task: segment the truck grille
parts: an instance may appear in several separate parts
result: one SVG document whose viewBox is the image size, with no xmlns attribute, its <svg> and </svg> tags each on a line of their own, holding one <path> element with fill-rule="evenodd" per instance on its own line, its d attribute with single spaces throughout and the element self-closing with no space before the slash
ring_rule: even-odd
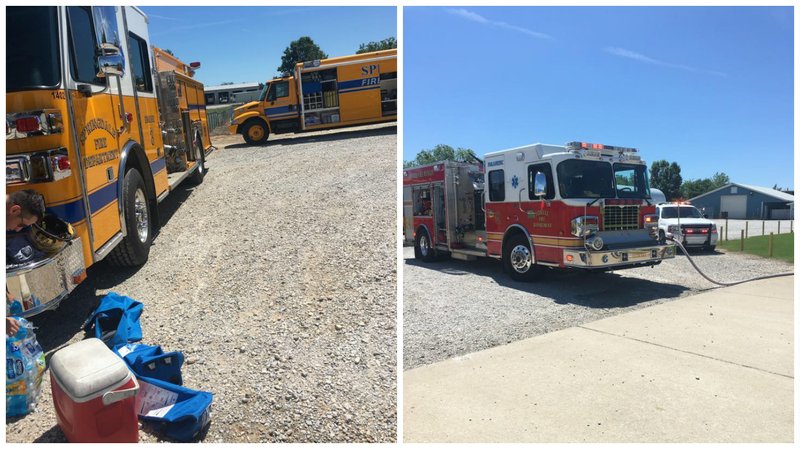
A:
<svg viewBox="0 0 800 449">
<path fill-rule="evenodd" d="M 622 230 L 639 229 L 639 205 L 605 205 L 603 212 L 603 222 L 604 230 Z"/>
</svg>

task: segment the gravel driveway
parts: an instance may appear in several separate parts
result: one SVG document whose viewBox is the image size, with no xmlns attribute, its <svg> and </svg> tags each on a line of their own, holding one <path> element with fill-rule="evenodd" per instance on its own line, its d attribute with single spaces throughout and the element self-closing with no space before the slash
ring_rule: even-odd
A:
<svg viewBox="0 0 800 449">
<path fill-rule="evenodd" d="M 121 271 L 101 263 L 90 269 L 89 278 L 55 311 L 34 317 L 38 337 L 48 356 L 61 347 L 84 338 L 79 325 L 107 291 L 115 291 L 143 302 L 143 343 L 160 344 L 166 350 L 183 351 L 187 360 L 183 368 L 184 386 L 213 392 L 212 422 L 203 440 L 207 442 L 391 442 L 396 441 L 396 127 L 383 125 L 326 132 L 272 137 L 265 147 L 246 147 L 240 135 L 214 138 L 218 150 L 208 158 L 209 171 L 202 186 L 178 188 L 158 208 L 166 222 L 156 238 L 147 263 L 139 269 Z M 65 441 L 55 419 L 47 372 L 38 411 L 7 423 L 7 442 L 46 442 Z M 147 429 L 141 429 L 140 440 L 148 443 L 160 440 Z"/>
<path fill-rule="evenodd" d="M 431 263 L 415 261 L 412 246 L 404 249 L 403 284 L 403 354 L 405 370 L 522 339 L 586 323 L 610 316 L 692 295 L 716 286 L 701 278 L 682 254 L 657 266 L 603 273 L 590 273 L 578 271 L 548 271 L 542 281 L 531 283 L 514 282 L 504 273 L 500 262 L 485 258 L 469 262 L 450 259 Z M 691 252 L 693 259 L 713 280 L 732 281 L 766 274 L 792 272 L 793 264 L 736 253 L 716 253 Z"/>
</svg>

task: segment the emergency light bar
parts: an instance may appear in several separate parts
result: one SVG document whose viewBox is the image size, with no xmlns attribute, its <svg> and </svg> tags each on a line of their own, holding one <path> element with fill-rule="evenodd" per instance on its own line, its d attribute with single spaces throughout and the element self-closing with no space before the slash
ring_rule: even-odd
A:
<svg viewBox="0 0 800 449">
<path fill-rule="evenodd" d="M 631 153 L 638 152 L 638 150 L 634 148 L 613 146 L 608 145 L 584 142 L 579 142 L 575 141 L 567 144 L 566 146 L 568 150 L 601 150 L 616 151 L 626 153 Z"/>
</svg>

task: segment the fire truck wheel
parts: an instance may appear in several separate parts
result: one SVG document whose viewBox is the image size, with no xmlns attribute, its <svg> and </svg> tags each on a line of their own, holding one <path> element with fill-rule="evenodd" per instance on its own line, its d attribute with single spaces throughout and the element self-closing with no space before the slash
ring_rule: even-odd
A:
<svg viewBox="0 0 800 449">
<path fill-rule="evenodd" d="M 195 159 L 199 165 L 193 174 L 190 180 L 194 185 L 198 185 L 202 183 L 206 172 L 205 161 L 205 151 L 199 134 L 195 134 L 194 147 L 196 152 Z"/>
<path fill-rule="evenodd" d="M 242 134 L 246 142 L 250 145 L 261 145 L 267 142 L 269 132 L 265 124 L 260 120 L 255 119 L 250 121 L 244 126 Z"/>
<path fill-rule="evenodd" d="M 534 261 L 535 260 L 526 237 L 521 234 L 512 236 L 506 243 L 503 252 L 503 264 L 506 271 L 510 275 L 512 279 L 519 281 L 528 281 L 533 279 L 539 270 Z"/>
<path fill-rule="evenodd" d="M 131 169 L 126 172 L 123 182 L 122 200 L 124 210 L 127 235 L 112 251 L 109 255 L 109 259 L 112 264 L 119 266 L 138 266 L 144 264 L 147 260 L 152 240 L 152 233 L 150 203 L 147 197 L 144 181 L 137 169 Z"/>
<path fill-rule="evenodd" d="M 666 239 L 665 234 L 663 230 L 659 230 L 658 237 L 658 241 L 660 244 L 664 244 L 666 243 Z"/>
<path fill-rule="evenodd" d="M 415 258 L 423 261 L 428 262 L 432 261 L 435 257 L 434 251 L 432 247 L 430 238 L 426 231 L 422 230 L 417 233 L 417 236 L 415 246 Z"/>
</svg>

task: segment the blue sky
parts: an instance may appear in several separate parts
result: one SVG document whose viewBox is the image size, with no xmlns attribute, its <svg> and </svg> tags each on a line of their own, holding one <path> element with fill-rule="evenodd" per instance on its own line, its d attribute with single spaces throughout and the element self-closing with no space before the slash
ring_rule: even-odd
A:
<svg viewBox="0 0 800 449">
<path fill-rule="evenodd" d="M 404 139 L 403 160 L 410 160 L 420 151 L 440 143 L 474 149 L 479 154 L 536 142 L 561 144 L 575 140 L 639 148 L 646 162 L 662 159 L 679 163 L 684 180 L 711 177 L 717 170 L 728 174 L 732 181 L 765 186 L 794 187 L 793 134 L 793 13 L 790 7 L 547 7 L 497 8 L 463 7 L 405 7 L 404 12 Z"/>
<path fill-rule="evenodd" d="M 150 20 L 150 38 L 153 45 L 171 50 L 184 62 L 200 61 L 203 65 L 195 77 L 208 86 L 225 82 L 261 82 L 276 75 L 284 49 L 293 41 L 304 35 L 310 36 L 330 57 L 355 54 L 360 44 L 397 36 L 396 7 L 307 7 L 293 6 L 289 7 L 142 7 Z"/>
</svg>

